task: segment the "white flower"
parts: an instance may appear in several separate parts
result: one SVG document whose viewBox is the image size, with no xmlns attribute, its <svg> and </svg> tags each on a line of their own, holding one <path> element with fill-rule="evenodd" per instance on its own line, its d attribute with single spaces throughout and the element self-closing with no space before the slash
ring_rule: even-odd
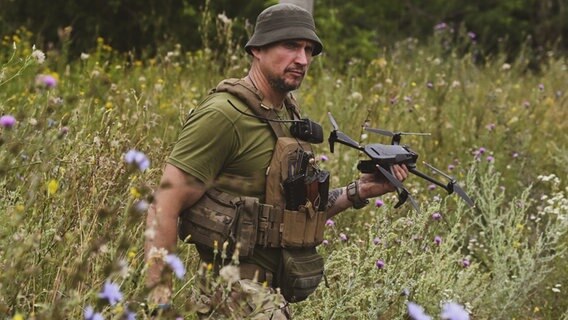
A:
<svg viewBox="0 0 568 320">
<path fill-rule="evenodd" d="M 46 57 L 44 53 L 40 50 L 34 50 L 31 56 L 39 63 L 37 64 L 42 64 L 45 60 Z"/>
<path fill-rule="evenodd" d="M 237 282 L 240 278 L 240 273 L 238 267 L 230 265 L 228 265 L 224 267 L 219 271 L 219 275 L 226 281 L 230 284 Z"/>
<path fill-rule="evenodd" d="M 81 53 L 80 58 L 82 60 L 87 60 L 90 56 L 89 54 L 85 53 Z"/>
</svg>

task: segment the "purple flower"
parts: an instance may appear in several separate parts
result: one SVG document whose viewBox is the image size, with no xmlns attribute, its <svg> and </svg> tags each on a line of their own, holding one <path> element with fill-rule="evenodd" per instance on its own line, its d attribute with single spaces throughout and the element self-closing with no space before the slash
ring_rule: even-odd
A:
<svg viewBox="0 0 568 320">
<path fill-rule="evenodd" d="M 329 243 L 329 241 L 324 239 L 322 242 L 323 245 L 328 245 Z"/>
<path fill-rule="evenodd" d="M 376 259 L 375 266 L 379 269 L 383 269 L 385 266 L 385 262 L 383 260 L 379 259 L 377 261 Z"/>
<path fill-rule="evenodd" d="M 118 285 L 107 280 L 104 285 L 103 289 L 99 294 L 100 298 L 108 300 L 108 301 L 111 306 L 122 300 L 123 296 Z"/>
<path fill-rule="evenodd" d="M 397 103 L 398 99 L 395 97 L 391 98 L 390 101 L 391 105 L 393 105 Z"/>
<path fill-rule="evenodd" d="M 0 126 L 4 127 L 5 128 L 11 128 L 16 124 L 16 120 L 13 116 L 9 115 L 5 115 L 1 117 L 0 118 Z"/>
<path fill-rule="evenodd" d="M 138 200 L 140 201 L 136 201 L 134 205 L 134 208 L 136 212 L 143 213 L 147 211 L 149 207 L 149 203 L 145 200 Z"/>
<path fill-rule="evenodd" d="M 126 309 L 123 315 L 123 319 L 128 320 L 136 320 L 136 314 L 133 312 Z"/>
<path fill-rule="evenodd" d="M 487 156 L 486 160 L 491 163 L 495 161 L 493 160 L 495 160 L 493 156 L 489 155 L 490 156 Z"/>
<path fill-rule="evenodd" d="M 335 222 L 333 220 L 329 219 L 325 222 L 325 225 L 329 227 L 333 227 L 335 226 Z"/>
<path fill-rule="evenodd" d="M 442 219 L 442 216 L 440 212 L 434 212 L 432 215 L 432 219 L 436 221 L 438 221 Z"/>
<path fill-rule="evenodd" d="M 467 33 L 468 37 L 472 40 L 475 40 L 476 38 L 476 34 L 473 32 L 469 32 Z"/>
<path fill-rule="evenodd" d="M 165 261 L 168 265 L 173 271 L 177 278 L 182 279 L 183 279 L 184 276 L 186 272 L 185 267 L 183 263 L 176 255 L 172 254 L 168 254 L 165 258 Z"/>
<path fill-rule="evenodd" d="M 469 259 L 465 258 L 460 261 L 461 266 L 465 268 L 469 267 L 471 263 Z"/>
<path fill-rule="evenodd" d="M 426 88 L 432 89 L 434 86 L 432 82 L 427 82 L 426 86 L 428 87 Z"/>
<path fill-rule="evenodd" d="M 486 129 L 489 131 L 493 131 L 495 129 L 496 125 L 493 123 L 489 123 L 491 124 L 486 125 Z"/>
<path fill-rule="evenodd" d="M 447 24 L 444 22 L 440 22 L 442 23 L 439 23 L 434 26 L 434 30 L 437 31 L 443 30 L 447 28 Z"/>
<path fill-rule="evenodd" d="M 431 184 L 428 186 L 428 190 L 430 190 L 430 191 L 435 189 L 436 187 L 436 185 L 435 184 Z"/>
<path fill-rule="evenodd" d="M 36 77 L 36 84 L 40 86 L 43 86 L 47 88 L 52 88 L 56 86 L 57 84 L 57 79 L 50 75 L 47 75 L 41 74 Z"/>
<path fill-rule="evenodd" d="M 375 202 L 375 206 L 378 208 L 382 207 L 384 204 L 384 202 L 380 199 L 376 199 Z"/>
<path fill-rule="evenodd" d="M 132 149 L 126 153 L 124 157 L 124 161 L 128 164 L 135 165 L 140 171 L 144 171 L 149 168 L 150 164 L 150 161 L 147 156 L 143 153 L 139 151 Z"/>
<path fill-rule="evenodd" d="M 435 236 L 434 241 L 435 244 L 439 246 L 441 244 L 442 240 L 443 239 L 439 236 Z"/>
<path fill-rule="evenodd" d="M 523 105 L 525 108 L 529 108 L 530 106 L 530 102 L 529 101 L 525 101 L 524 100 Z"/>
<path fill-rule="evenodd" d="M 417 304 L 412 302 L 408 302 L 407 306 L 408 310 L 408 313 L 411 319 L 416 320 L 431 320 L 432 318 L 424 312 L 424 308 Z"/>
<path fill-rule="evenodd" d="M 467 311 L 460 305 L 454 302 L 448 302 L 443 305 L 441 316 L 442 319 L 453 320 L 469 320 L 469 315 Z"/>
<path fill-rule="evenodd" d="M 517 152 L 513 152 L 511 156 L 514 158 L 518 158 L 519 157 L 519 153 Z"/>
<path fill-rule="evenodd" d="M 345 241 L 349 240 L 348 239 L 348 236 L 346 234 L 342 233 L 340 233 L 339 236 L 340 240 Z"/>
<path fill-rule="evenodd" d="M 320 159 L 322 162 L 328 161 L 328 157 L 324 155 L 322 155 L 321 154 Z"/>
<path fill-rule="evenodd" d="M 451 165 L 448 165 L 448 170 L 451 171 L 455 169 L 455 166 L 453 164 L 449 164 Z"/>
<path fill-rule="evenodd" d="M 99 313 L 95 313 L 93 307 L 89 305 L 84 310 L 84 319 L 87 320 L 104 320 L 103 316 Z"/>
<path fill-rule="evenodd" d="M 379 237 L 375 237 L 372 242 L 373 242 L 374 245 L 379 245 L 381 243 L 381 239 Z"/>
<path fill-rule="evenodd" d="M 486 149 L 487 148 L 481 147 L 478 149 L 478 153 L 481 154 L 485 153 Z"/>
<path fill-rule="evenodd" d="M 540 83 L 538 86 L 538 89 L 541 91 L 545 90 L 544 89 L 544 84 Z"/>
</svg>

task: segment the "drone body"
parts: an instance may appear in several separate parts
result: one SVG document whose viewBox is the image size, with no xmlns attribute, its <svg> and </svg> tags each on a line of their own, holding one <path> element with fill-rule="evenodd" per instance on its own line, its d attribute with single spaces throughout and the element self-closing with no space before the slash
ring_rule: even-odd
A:
<svg viewBox="0 0 568 320">
<path fill-rule="evenodd" d="M 368 131 L 392 137 L 392 144 L 388 145 L 384 144 L 371 144 L 362 146 L 345 134 L 340 131 L 336 122 L 332 115 L 328 112 L 329 117 L 334 129 L 330 134 L 329 140 L 330 146 L 330 151 L 334 153 L 334 144 L 337 142 L 359 150 L 365 153 L 371 159 L 359 161 L 357 168 L 361 173 L 374 173 L 378 171 L 384 175 L 390 183 L 394 185 L 397 189 L 399 201 L 395 206 L 396 209 L 409 198 L 415 210 L 420 211 L 418 206 L 408 191 L 400 181 L 393 176 L 392 171 L 392 166 L 396 164 L 404 164 L 410 172 L 420 177 L 445 189 L 450 194 L 455 193 L 463 199 L 469 206 L 473 207 L 474 203 L 458 184 L 456 180 L 430 165 L 425 163 L 429 168 L 447 178 L 449 182 L 445 184 L 419 171 L 416 166 L 416 162 L 418 158 L 418 154 L 411 150 L 408 146 L 400 145 L 401 136 L 410 134 L 415 135 L 428 135 L 430 134 L 416 133 L 392 132 L 380 129 L 364 128 Z"/>
<path fill-rule="evenodd" d="M 363 152 L 369 156 L 372 160 L 364 160 L 360 161 L 357 167 L 360 172 L 367 173 L 372 173 L 377 170 L 376 166 L 379 165 L 388 170 L 391 165 L 396 164 L 404 164 L 410 167 L 415 167 L 418 154 L 416 153 L 406 146 L 400 145 L 371 144 L 364 147 Z"/>
</svg>

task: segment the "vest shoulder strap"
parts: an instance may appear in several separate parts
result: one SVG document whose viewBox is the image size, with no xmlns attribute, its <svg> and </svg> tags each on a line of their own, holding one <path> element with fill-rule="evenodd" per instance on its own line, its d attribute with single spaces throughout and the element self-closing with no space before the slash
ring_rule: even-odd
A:
<svg viewBox="0 0 568 320">
<path fill-rule="evenodd" d="M 256 116 L 269 119 L 276 119 L 276 114 L 268 107 L 261 102 L 264 98 L 263 94 L 256 88 L 243 79 L 231 78 L 220 82 L 210 93 L 221 92 L 227 92 L 235 96 L 246 104 Z M 284 105 L 291 114 L 293 118 L 299 118 L 299 113 L 296 101 L 291 94 L 286 97 Z M 284 137 L 286 136 L 280 124 L 272 121 L 268 121 L 269 124 L 277 137 Z"/>
</svg>

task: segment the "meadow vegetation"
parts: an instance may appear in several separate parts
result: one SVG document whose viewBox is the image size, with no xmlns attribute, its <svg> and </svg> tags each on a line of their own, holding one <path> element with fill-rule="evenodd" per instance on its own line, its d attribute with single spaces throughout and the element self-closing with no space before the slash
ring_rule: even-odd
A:
<svg viewBox="0 0 568 320">
<path fill-rule="evenodd" d="M 403 140 L 425 161 L 455 176 L 477 204 L 472 210 L 456 197 L 413 176 L 405 183 L 422 207 L 419 214 L 409 204 L 395 210 L 396 196 L 385 196 L 363 210 L 349 210 L 328 223 L 325 242 L 319 248 L 326 261 L 326 279 L 308 300 L 291 306 L 296 319 L 406 319 L 409 302 L 417 303 L 436 319 L 445 303 L 452 301 L 464 306 L 474 319 L 568 319 L 568 253 L 568 174 L 568 60 L 552 51 L 537 73 L 527 67 L 530 57 L 521 52 L 513 62 L 500 55 L 479 58 L 474 51 L 447 45 L 440 31 L 425 45 L 411 39 L 397 43 L 369 62 L 352 58 L 347 66 L 335 65 L 326 54 L 317 58 L 297 95 L 305 115 L 321 123 L 328 134 L 331 128 L 326 112 L 331 111 L 343 131 L 361 143 L 389 143 L 389 138 L 362 131 L 362 125 L 396 131 L 431 132 L 431 137 L 403 136 Z M 0 312 L 3 318 L 24 319 L 124 319 L 146 319 L 143 248 L 145 234 L 145 212 L 161 174 L 161 170 L 187 114 L 224 77 L 240 77 L 247 71 L 248 59 L 240 48 L 227 55 L 207 49 L 185 53 L 176 45 L 164 46 L 154 58 L 141 60 L 115 51 L 100 37 L 93 50 L 76 57 L 68 55 L 64 46 L 41 53 L 30 43 L 31 34 L 21 29 L 16 36 L 4 36 L 0 48 L 0 211 Z M 174 307 L 162 316 L 192 319 L 198 306 L 189 299 L 197 290 L 196 281 L 205 276 L 212 286 L 227 287 L 227 278 L 211 279 L 207 266 L 200 266 L 194 247 L 180 244 L 178 253 L 188 271 L 175 281 Z M 333 186 L 344 185 L 357 176 L 356 163 L 363 155 L 340 144 L 332 155 L 325 143 L 317 146 L 321 167 L 333 172 Z M 430 173 L 420 162 L 420 170 Z"/>
</svg>

